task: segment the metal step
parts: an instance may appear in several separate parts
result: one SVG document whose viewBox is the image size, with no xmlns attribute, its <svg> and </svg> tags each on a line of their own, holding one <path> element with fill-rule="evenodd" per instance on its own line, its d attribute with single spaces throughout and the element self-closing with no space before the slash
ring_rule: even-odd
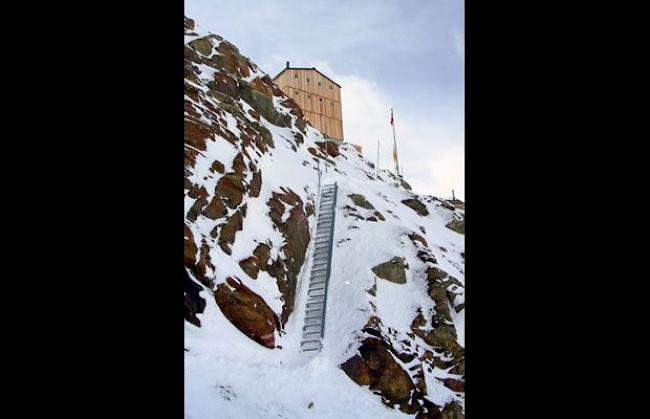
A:
<svg viewBox="0 0 650 419">
<path fill-rule="evenodd" d="M 316 324 L 320 325 L 323 324 L 323 319 L 321 318 L 317 318 L 319 319 L 309 319 L 305 320 L 305 326 L 309 325 Z"/>
<path fill-rule="evenodd" d="M 319 282 L 315 283 L 314 282 L 310 283 L 309 288 L 309 290 L 315 290 L 322 289 L 326 288 L 326 283 L 324 280 L 323 282 Z"/>
<path fill-rule="evenodd" d="M 312 324 L 322 324 L 322 317 L 317 317 L 319 318 L 314 318 L 306 319 L 305 321 L 305 325 Z M 319 308 L 319 309 L 323 307 L 323 303 L 308 303 L 306 308 Z"/>
<path fill-rule="evenodd" d="M 313 290 L 311 289 L 309 290 L 308 291 L 308 296 L 317 296 L 322 295 L 324 296 L 326 291 L 324 290 L 326 289 L 317 289 Z"/>
<path fill-rule="evenodd" d="M 307 309 L 306 312 L 306 317 L 322 316 L 323 314 L 323 309 Z"/>
<path fill-rule="evenodd" d="M 312 297 L 308 297 L 307 304 L 318 303 L 324 303 L 325 297 L 326 296 L 310 296 Z M 311 310 L 319 309 L 320 308 L 314 307 L 309 307 L 306 309 Z"/>
<path fill-rule="evenodd" d="M 304 351 L 318 351 L 322 348 L 322 344 L 320 340 L 312 340 L 310 341 L 303 341 L 301 344 L 301 349 Z"/>
<path fill-rule="evenodd" d="M 311 277 L 310 275 L 310 280 L 319 280 L 326 279 L 328 269 L 326 266 L 313 271 Z"/>
<path fill-rule="evenodd" d="M 316 331 L 318 332 L 305 332 L 302 334 L 302 338 L 303 342 L 311 340 L 321 339 L 321 331 Z"/>
<path fill-rule="evenodd" d="M 319 277 L 309 279 L 309 284 L 326 284 L 327 282 L 327 277 L 323 277 L 325 276 L 318 278 Z"/>
<path fill-rule="evenodd" d="M 305 325 L 302 330 L 306 333 L 316 333 L 320 334 L 322 330 L 322 328 L 320 324 L 315 324 L 313 325 Z"/>
</svg>

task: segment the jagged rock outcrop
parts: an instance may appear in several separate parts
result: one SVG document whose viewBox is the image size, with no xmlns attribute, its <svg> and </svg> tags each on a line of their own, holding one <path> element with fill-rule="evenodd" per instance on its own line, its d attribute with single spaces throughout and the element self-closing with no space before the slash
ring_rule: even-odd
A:
<svg viewBox="0 0 650 419">
<path fill-rule="evenodd" d="M 406 205 L 412 209 L 417 213 L 422 216 L 427 216 L 429 213 L 425 205 L 416 198 L 409 198 L 411 199 L 406 199 L 401 202 L 405 205 Z"/>
<path fill-rule="evenodd" d="M 371 390 L 379 391 L 385 402 L 390 405 L 408 405 L 412 394 L 416 388 L 409 376 L 396 361 L 381 339 L 368 337 L 364 340 L 359 348 L 359 353 L 344 363 L 341 367 L 345 373 L 359 385 L 368 385 Z"/>
<path fill-rule="evenodd" d="M 383 263 L 376 266 L 371 269 L 378 277 L 389 281 L 394 283 L 401 284 L 406 283 L 406 274 L 405 270 L 409 268 L 408 267 L 403 258 L 396 257 L 388 261 Z"/>
<path fill-rule="evenodd" d="M 261 215 L 257 204 L 255 217 L 268 216 L 267 222 L 274 225 L 283 237 L 282 242 L 268 242 L 267 238 L 261 236 L 259 241 L 267 243 L 250 249 L 249 257 L 235 261 L 244 274 L 252 280 L 258 280 L 261 271 L 273 279 L 283 300 L 281 310 L 276 313 L 283 326 L 293 309 L 297 277 L 304 262 L 306 250 L 310 241 L 308 219 L 313 216 L 313 203 L 293 191 L 282 188 L 265 192 L 264 178 L 259 167 L 260 159 L 277 146 L 269 127 L 283 127 L 295 130 L 293 150 L 303 142 L 307 124 L 300 108 L 277 87 L 268 75 L 264 74 L 232 44 L 217 35 L 197 36 L 192 19 L 185 19 L 185 44 L 185 183 L 186 195 L 185 264 L 201 283 L 219 288 L 223 298 L 225 278 L 219 276 L 219 264 L 212 261 L 232 254 L 234 247 L 238 246 L 238 236 L 246 227 L 248 202 L 268 194 L 272 197 L 265 202 L 268 212 Z M 271 258 L 271 248 L 282 253 Z M 210 150 L 220 150 L 217 154 Z"/>
<path fill-rule="evenodd" d="M 447 224 L 446 223 L 446 227 L 461 234 L 465 234 L 465 227 L 464 220 L 454 219 Z"/>
<path fill-rule="evenodd" d="M 350 194 L 349 196 L 353 203 L 358 206 L 367 209 L 374 209 L 374 206 L 366 200 L 366 199 L 363 195 L 359 194 Z"/>
<path fill-rule="evenodd" d="M 219 284 L 215 292 L 215 298 L 219 307 L 228 320 L 229 320 L 243 333 L 262 345 L 268 348 L 274 348 L 275 344 L 274 332 L 279 329 L 279 322 L 274 313 L 262 298 L 236 279 L 228 278 L 225 283 Z"/>
</svg>

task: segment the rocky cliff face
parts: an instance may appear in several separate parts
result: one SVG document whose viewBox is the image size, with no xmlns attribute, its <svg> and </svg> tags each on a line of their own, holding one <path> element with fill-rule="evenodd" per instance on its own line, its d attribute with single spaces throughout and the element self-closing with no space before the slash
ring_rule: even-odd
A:
<svg viewBox="0 0 650 419">
<path fill-rule="evenodd" d="M 216 35 L 198 33 L 193 20 L 185 18 L 185 235 L 186 409 L 187 417 L 207 417 L 218 411 L 224 417 L 296 417 L 338 414 L 326 401 L 296 406 L 295 397 L 281 394 L 293 388 L 303 394 L 329 381 L 328 397 L 349 415 L 400 416 L 462 418 L 464 406 L 464 247 L 464 210 L 434 197 L 418 195 L 403 181 L 384 171 L 378 173 L 352 146 L 327 144 L 322 134 L 309 125 L 299 107 L 278 88 L 266 74 L 228 42 Z M 315 203 L 318 192 L 317 168 L 327 161 L 330 167 L 325 180 L 339 183 L 339 196 L 324 348 L 319 360 L 305 361 L 297 351 L 306 289 L 300 285 L 310 265 L 309 251 L 316 220 Z M 276 394 L 271 400 L 256 400 L 250 382 L 234 378 L 249 375 L 254 382 L 267 383 L 266 393 Z M 220 371 L 218 395 L 207 390 L 205 377 Z M 322 362 L 322 368 L 315 372 L 314 362 Z M 348 390 L 355 382 L 360 390 Z M 245 411 L 252 402 L 255 411 Z M 321 389 L 313 398 L 323 397 Z"/>
</svg>

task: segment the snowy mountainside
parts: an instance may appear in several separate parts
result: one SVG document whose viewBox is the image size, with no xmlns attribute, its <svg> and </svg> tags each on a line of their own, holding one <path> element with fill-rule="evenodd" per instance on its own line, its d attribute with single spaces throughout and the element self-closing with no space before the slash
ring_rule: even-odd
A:
<svg viewBox="0 0 650 419">
<path fill-rule="evenodd" d="M 309 125 L 299 107 L 232 44 L 218 36 L 199 32 L 191 19 L 185 18 L 185 270 L 185 418 L 303 418 L 379 417 L 464 418 L 464 207 L 430 196 L 414 194 L 406 183 L 385 170 L 379 172 L 350 145 L 326 142 L 324 135 Z M 318 202 L 318 167 L 324 169 L 326 158 L 329 166 L 320 182 L 338 184 L 335 231 L 323 350 L 313 357 L 299 351 Z"/>
</svg>

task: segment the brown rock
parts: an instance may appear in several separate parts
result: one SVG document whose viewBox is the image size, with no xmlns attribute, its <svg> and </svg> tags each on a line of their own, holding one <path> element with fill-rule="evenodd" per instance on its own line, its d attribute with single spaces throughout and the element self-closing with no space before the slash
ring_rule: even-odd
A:
<svg viewBox="0 0 650 419">
<path fill-rule="evenodd" d="M 436 267 L 432 266 L 429 266 L 426 271 L 427 275 L 427 280 L 429 281 L 430 285 L 435 281 L 440 281 L 448 277 L 448 274 L 444 271 Z"/>
<path fill-rule="evenodd" d="M 197 279 L 210 288 L 212 285 L 212 279 L 207 277 L 206 276 L 207 272 L 207 268 L 214 270 L 214 266 L 211 262 L 211 258 L 209 254 L 210 248 L 204 240 L 201 244 L 199 254 L 199 259 L 196 265 L 195 273 Z"/>
<path fill-rule="evenodd" d="M 259 121 L 260 117 L 259 113 L 257 112 L 253 109 L 249 109 L 248 113 L 255 119 L 258 121 Z"/>
<path fill-rule="evenodd" d="M 348 195 L 355 205 L 367 209 L 375 209 L 373 205 L 369 202 L 367 201 L 363 195 L 357 194 L 352 194 Z"/>
<path fill-rule="evenodd" d="M 255 256 L 251 256 L 240 261 L 239 264 L 242 269 L 253 279 L 257 279 L 258 274 L 260 269 L 259 270 L 258 260 Z"/>
<path fill-rule="evenodd" d="M 385 403 L 390 406 L 397 404 L 408 404 L 411 400 L 411 394 L 416 388 L 409 375 L 394 359 L 382 340 L 371 337 L 367 337 L 362 343 L 359 349 L 359 353 L 340 366 L 352 380 L 361 385 L 369 385 L 371 390 L 379 392 L 382 396 Z"/>
<path fill-rule="evenodd" d="M 210 129 L 201 123 L 186 119 L 185 118 L 184 131 L 184 137 L 185 143 L 201 151 L 206 151 L 206 140 L 212 135 Z"/>
<path fill-rule="evenodd" d="M 331 157 L 336 157 L 340 154 L 338 149 L 338 145 L 336 142 L 329 140 L 331 141 L 323 142 L 316 142 L 316 144 L 321 150 L 321 151 L 325 152 L 327 147 L 327 154 Z M 326 145 L 327 142 L 327 146 Z"/>
<path fill-rule="evenodd" d="M 464 381 L 452 378 L 444 378 L 446 379 L 442 379 L 443 384 L 450 389 L 455 392 L 464 392 Z"/>
<path fill-rule="evenodd" d="M 454 219 L 447 224 L 446 223 L 446 227 L 460 234 L 464 234 L 464 220 Z"/>
<path fill-rule="evenodd" d="M 201 321 L 196 315 L 203 312 L 206 304 L 205 300 L 198 294 L 202 289 L 202 287 L 191 279 L 186 271 L 184 271 L 184 319 L 198 327 L 201 327 Z"/>
<path fill-rule="evenodd" d="M 243 156 L 240 152 L 233 160 L 232 166 L 232 170 L 238 175 L 241 176 L 244 172 L 246 168 L 246 167 L 244 163 Z"/>
<path fill-rule="evenodd" d="M 271 87 L 272 82 L 271 82 L 269 77 L 267 75 L 262 78 L 256 78 L 250 82 L 250 86 L 252 89 L 257 91 L 261 93 L 266 96 L 271 97 L 273 96 L 273 90 Z"/>
<path fill-rule="evenodd" d="M 262 271 L 267 264 L 270 257 L 270 247 L 264 243 L 260 243 L 256 248 L 253 253 L 255 257 L 256 257 L 258 261 L 258 265 Z"/>
<path fill-rule="evenodd" d="M 427 216 L 429 213 L 425 205 L 422 203 L 416 198 L 414 198 L 410 199 L 402 200 L 401 202 L 406 205 L 412 209 L 417 213 L 422 216 Z"/>
<path fill-rule="evenodd" d="M 423 237 L 418 234 L 414 232 L 408 235 L 408 237 L 415 243 L 417 241 L 419 241 L 423 246 L 428 247 L 428 245 L 427 241 Z"/>
<path fill-rule="evenodd" d="M 269 216 L 274 224 L 286 239 L 282 249 L 286 257 L 281 260 L 274 262 L 271 267 L 267 267 L 267 272 L 277 280 L 279 289 L 283 296 L 284 303 L 281 317 L 282 325 L 284 325 L 293 309 L 297 277 L 304 262 L 306 254 L 306 250 L 310 240 L 309 228 L 304 205 L 301 198 L 291 190 L 286 190 L 285 193 L 274 192 L 271 199 L 266 203 L 270 210 Z M 289 217 L 284 216 L 286 209 L 285 204 L 289 206 Z M 285 280 L 280 280 L 281 276 Z"/>
<path fill-rule="evenodd" d="M 191 269 L 194 269 L 196 258 L 196 256 L 198 249 L 194 241 L 193 235 L 190 229 L 186 223 L 184 226 L 184 262 L 185 266 Z"/>
<path fill-rule="evenodd" d="M 250 186 L 250 196 L 253 197 L 259 197 L 260 191 L 261 191 L 262 181 L 262 176 L 261 171 L 257 171 L 253 173 L 253 175 L 252 180 Z"/>
<path fill-rule="evenodd" d="M 186 218 L 190 221 L 194 222 L 202 211 L 205 206 L 208 205 L 208 200 L 204 197 L 200 197 L 199 199 L 195 200 L 193 204 L 186 215 Z"/>
<path fill-rule="evenodd" d="M 309 202 L 306 204 L 305 205 L 305 213 L 307 217 L 308 217 L 315 214 L 315 208 L 313 204 Z"/>
<path fill-rule="evenodd" d="M 461 406 L 455 401 L 446 405 L 442 411 L 439 417 L 441 419 L 465 419 Z"/>
<path fill-rule="evenodd" d="M 364 360 L 360 355 L 355 355 L 342 364 L 340 367 L 353 381 L 360 385 L 371 385 L 371 373 L 370 369 L 367 364 Z"/>
<path fill-rule="evenodd" d="M 212 53 L 213 49 L 213 40 L 209 37 L 201 37 L 190 42 L 189 45 L 203 55 L 208 57 Z"/>
<path fill-rule="evenodd" d="M 201 197 L 207 197 L 208 193 L 205 187 L 193 184 L 189 189 L 187 195 L 193 199 L 197 199 Z"/>
<path fill-rule="evenodd" d="M 228 278 L 226 283 L 219 284 L 215 293 L 215 300 L 226 318 L 238 329 L 247 336 L 261 345 L 270 348 L 274 348 L 274 333 L 278 322 L 275 314 L 261 297 L 252 291 L 239 281 L 232 278 Z"/>
<path fill-rule="evenodd" d="M 233 98 L 238 99 L 239 97 L 238 85 L 237 81 L 233 78 L 222 72 L 215 72 L 215 90 Z"/>
<path fill-rule="evenodd" d="M 400 182 L 402 187 L 407 190 L 412 190 L 411 186 L 404 180 L 400 178 Z"/>
<path fill-rule="evenodd" d="M 403 258 L 395 257 L 387 262 L 378 265 L 372 268 L 372 270 L 377 276 L 381 278 L 397 284 L 402 284 L 406 283 L 405 269 L 408 268 Z"/>
<path fill-rule="evenodd" d="M 234 173 L 228 173 L 220 178 L 216 187 L 215 192 L 219 197 L 223 198 L 227 206 L 234 209 L 242 202 L 243 196 L 245 189 L 241 176 Z"/>
<path fill-rule="evenodd" d="M 203 211 L 203 215 L 210 219 L 215 220 L 223 217 L 227 215 L 227 209 L 220 198 L 215 195 L 210 202 Z"/>
<path fill-rule="evenodd" d="M 296 120 L 295 125 L 304 135 L 307 122 L 304 118 L 305 117 L 300 117 Z"/>
<path fill-rule="evenodd" d="M 236 232 L 240 231 L 242 228 L 243 219 L 242 215 L 241 210 L 239 210 L 229 217 L 225 224 L 221 229 L 219 233 L 219 244 L 222 249 L 226 254 L 231 254 L 230 245 L 234 243 L 235 239 Z"/>
<path fill-rule="evenodd" d="M 248 71 L 247 67 L 244 63 L 243 57 L 241 57 L 237 48 L 237 47 L 229 42 L 225 41 L 218 45 L 217 49 L 220 54 L 214 64 L 230 73 L 239 76 L 248 77 Z"/>
<path fill-rule="evenodd" d="M 185 32 L 187 35 L 191 34 L 194 30 L 195 26 L 195 21 L 192 19 L 184 16 L 184 28 Z"/>
</svg>

